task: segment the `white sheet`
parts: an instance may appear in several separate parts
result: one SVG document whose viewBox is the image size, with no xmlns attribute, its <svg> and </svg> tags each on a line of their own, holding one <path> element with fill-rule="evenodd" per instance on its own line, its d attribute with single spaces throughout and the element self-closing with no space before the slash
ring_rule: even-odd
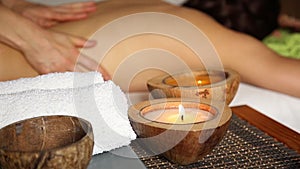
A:
<svg viewBox="0 0 300 169">
<path fill-rule="evenodd" d="M 242 83 L 240 85 L 236 96 L 230 105 L 231 106 L 243 105 L 247 105 L 255 109 L 269 117 L 282 124 L 300 133 L 300 98 L 293 97 L 288 95 L 257 87 Z"/>
</svg>

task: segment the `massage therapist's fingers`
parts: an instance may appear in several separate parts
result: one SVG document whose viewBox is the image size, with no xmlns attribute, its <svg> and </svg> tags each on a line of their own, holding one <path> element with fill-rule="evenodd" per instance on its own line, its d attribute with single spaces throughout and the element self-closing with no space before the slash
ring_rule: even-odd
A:
<svg viewBox="0 0 300 169">
<path fill-rule="evenodd" d="M 55 25 L 59 22 L 63 22 L 68 21 L 84 19 L 84 18 L 88 17 L 88 14 L 96 10 L 96 6 L 95 2 L 85 2 L 66 4 L 55 6 L 47 6 L 45 5 L 28 2 L 26 0 L 26 5 L 22 5 L 23 3 L 20 5 L 13 8 L 14 11 L 35 22 L 41 26 L 44 27 L 49 27 Z M 50 24 L 47 22 L 52 22 L 50 21 L 55 21 Z"/>
<path fill-rule="evenodd" d="M 85 68 L 91 71 L 96 71 L 98 67 L 98 63 L 94 60 L 87 56 L 83 54 L 80 54 L 80 55 L 77 60 L 77 63 L 81 65 Z"/>
<path fill-rule="evenodd" d="M 45 18 L 53 20 L 61 21 L 65 21 L 78 20 L 86 18 L 88 15 L 88 13 L 90 13 L 96 10 L 96 4 L 93 2 L 80 2 L 78 3 L 74 3 L 59 5 L 60 6 L 49 7 L 47 11 L 45 9 L 45 12 L 49 12 L 44 14 L 45 16 Z"/>
<path fill-rule="evenodd" d="M 33 21 L 39 24 L 37 25 L 41 25 L 40 26 L 45 28 L 49 28 L 53 26 L 58 24 L 59 22 L 52 20 L 46 20 L 38 18 L 37 17 L 36 21 Z"/>
<path fill-rule="evenodd" d="M 58 6 L 56 6 L 52 7 L 53 10 L 57 12 L 66 13 L 77 13 L 88 12 L 92 12 L 96 10 L 96 4 L 97 3 L 89 1 L 91 2 L 85 2 L 71 3 L 65 4 Z"/>
<path fill-rule="evenodd" d="M 101 73 L 103 77 L 104 80 L 111 80 L 112 79 L 107 70 L 105 69 L 101 66 L 99 66 L 97 71 Z"/>
<path fill-rule="evenodd" d="M 78 58 L 78 64 L 82 65 L 85 68 L 89 71 L 97 71 L 101 73 L 105 81 L 106 80 L 110 80 L 111 78 L 111 77 L 106 70 L 102 67 L 95 61 L 89 57 L 83 54 L 81 54 Z"/>
<path fill-rule="evenodd" d="M 58 24 L 60 22 L 53 20 L 45 19 L 39 16 L 35 17 L 37 16 L 29 16 L 26 14 L 24 14 L 26 18 L 27 15 L 29 17 L 27 17 L 28 19 L 42 27 L 47 28 L 51 27 Z"/>
<path fill-rule="evenodd" d="M 96 45 L 96 41 L 92 40 L 87 40 L 83 38 L 59 32 L 52 32 L 52 38 L 54 38 L 55 45 L 53 42 L 52 45 L 59 51 L 61 59 L 61 63 L 65 64 L 65 69 L 69 71 L 74 71 L 76 68 L 76 64 L 80 64 L 81 65 L 88 70 L 96 70 L 98 66 L 97 62 L 84 55 L 80 55 L 80 52 L 78 48 L 87 48 L 92 47 Z M 59 61 L 58 64 L 60 64 Z"/>
<path fill-rule="evenodd" d="M 108 73 L 103 67 L 99 66 L 99 64 L 95 61 L 89 57 L 83 54 L 81 54 L 78 58 L 77 63 L 84 67 L 86 70 L 93 71 L 97 71 L 101 73 L 105 81 L 106 80 L 111 80 L 111 76 Z M 93 40 L 88 40 L 81 38 L 73 36 L 70 36 L 71 40 L 77 47 L 81 47 L 88 48 L 93 47 L 95 46 L 97 42 Z"/>
<path fill-rule="evenodd" d="M 77 63 L 81 65 L 88 70 L 92 70 L 96 71 L 98 69 L 98 65 L 95 61 L 88 57 L 80 54 L 79 48 L 86 47 L 92 47 L 96 45 L 96 41 L 89 40 L 64 33 L 50 30 L 46 30 L 36 26 L 36 31 L 30 38 L 35 39 L 28 42 L 24 48 L 23 53 L 25 53 L 27 59 L 36 70 L 40 73 L 45 74 L 43 73 L 57 72 L 74 71 Z"/>
<path fill-rule="evenodd" d="M 85 48 L 89 48 L 94 47 L 97 43 L 97 41 L 93 40 L 87 40 L 87 39 L 75 36 L 69 36 L 69 38 L 76 47 L 80 48 L 84 47 Z"/>
<path fill-rule="evenodd" d="M 44 19 L 60 21 L 60 22 L 67 21 L 78 20 L 83 19 L 88 17 L 87 13 L 77 13 L 71 14 L 73 13 L 67 13 L 51 12 L 49 10 L 48 14 L 46 14 L 42 15 Z"/>
</svg>

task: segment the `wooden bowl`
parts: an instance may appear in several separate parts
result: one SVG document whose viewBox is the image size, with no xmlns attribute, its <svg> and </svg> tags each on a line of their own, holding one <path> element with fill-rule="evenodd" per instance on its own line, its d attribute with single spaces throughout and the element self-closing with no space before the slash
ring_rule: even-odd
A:
<svg viewBox="0 0 300 169">
<path fill-rule="evenodd" d="M 177 98 L 182 97 L 193 98 L 197 98 L 212 99 L 220 101 L 225 101 L 228 105 L 233 99 L 237 91 L 240 82 L 240 78 L 239 74 L 235 71 L 230 69 L 225 69 L 224 71 L 212 70 L 202 70 L 183 73 L 176 74 L 172 75 L 164 75 L 155 77 L 147 81 L 147 87 L 153 98 L 157 99 L 162 98 Z"/>
<path fill-rule="evenodd" d="M 44 116 L 25 120 L 8 125 L 0 130 L 0 166 L 4 169 L 80 169 L 86 169 L 92 156 L 93 146 L 93 134 L 91 124 L 87 121 L 76 117 L 66 116 Z"/>
<path fill-rule="evenodd" d="M 170 161 L 182 165 L 188 165 L 196 162 L 211 151 L 222 139 L 228 128 L 232 114 L 231 110 L 224 102 L 222 103 L 214 101 L 214 106 L 209 105 L 211 101 L 203 101 L 199 104 L 199 100 L 189 99 L 181 100 L 178 98 L 169 98 L 167 99 L 156 99 L 139 103 L 130 107 L 128 112 L 129 116 L 129 119 L 134 130 L 139 137 L 138 139 L 145 148 L 150 150 L 155 155 L 161 154 Z M 186 108 L 193 108 L 209 112 L 214 117 L 205 121 L 183 124 L 176 124 L 160 122 L 146 118 L 146 114 L 156 110 L 177 108 L 180 103 Z"/>
</svg>

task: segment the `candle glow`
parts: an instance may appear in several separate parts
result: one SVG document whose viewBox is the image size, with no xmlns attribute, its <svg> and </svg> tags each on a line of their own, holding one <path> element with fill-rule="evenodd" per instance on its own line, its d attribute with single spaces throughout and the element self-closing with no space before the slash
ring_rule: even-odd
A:
<svg viewBox="0 0 300 169">
<path fill-rule="evenodd" d="M 170 108 L 154 110 L 147 112 L 146 111 L 143 115 L 146 119 L 157 122 L 175 124 L 186 124 L 202 122 L 209 120 L 213 118 L 213 114 L 208 111 L 199 109 L 197 108 L 184 108 L 183 105 L 179 104 L 178 108 Z"/>
<path fill-rule="evenodd" d="M 194 73 L 193 75 L 176 75 L 170 76 L 164 79 L 164 83 L 173 86 L 199 86 L 208 85 L 214 83 L 220 82 L 220 81 L 224 80 L 224 78 L 223 74 L 219 73 L 211 74 L 198 74 Z"/>
</svg>

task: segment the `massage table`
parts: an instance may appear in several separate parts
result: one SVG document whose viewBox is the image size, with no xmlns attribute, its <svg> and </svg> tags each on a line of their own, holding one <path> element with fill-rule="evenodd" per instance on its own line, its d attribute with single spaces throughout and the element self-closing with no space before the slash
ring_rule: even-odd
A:
<svg viewBox="0 0 300 169">
<path fill-rule="evenodd" d="M 272 91 L 262 88 L 243 83 L 241 83 L 235 98 L 229 106 L 248 105 L 275 120 L 300 133 L 300 113 L 297 112 L 300 111 L 300 98 L 298 98 Z M 31 67 L 21 55 L 18 51 L 12 50 L 6 50 L 10 48 L 0 43 L 0 49 L 5 49 L 0 51 L 0 81 L 3 81 L 17 79 L 21 77 L 33 77 L 39 74 L 31 68 Z M 144 99 L 148 99 L 150 95 L 146 92 L 136 92 L 134 93 L 129 93 L 128 95 L 131 102 L 135 103 Z M 38 0 L 31 0 L 31 1 L 43 3 L 52 5 L 57 4 L 62 2 L 58 0 L 50 0 L 46 1 Z M 168 0 L 168 2 L 171 2 L 176 5 L 180 4 L 185 0 Z M 69 0 L 63 2 L 73 2 L 79 0 Z M 4 57 L 7 55 L 13 55 L 16 57 Z M 10 53 L 4 53 L 8 51 Z"/>
</svg>

